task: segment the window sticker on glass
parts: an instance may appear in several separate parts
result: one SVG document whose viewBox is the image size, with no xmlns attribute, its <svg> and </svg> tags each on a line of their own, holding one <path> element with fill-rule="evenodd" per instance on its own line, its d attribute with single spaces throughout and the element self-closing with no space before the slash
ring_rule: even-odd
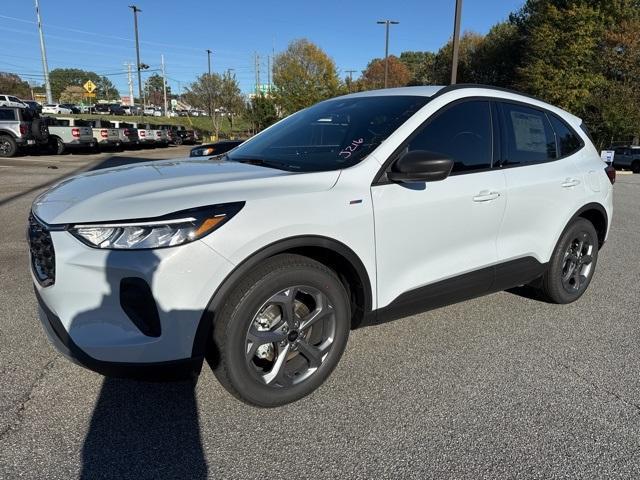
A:
<svg viewBox="0 0 640 480">
<path fill-rule="evenodd" d="M 512 122 L 517 150 L 531 152 L 546 153 L 547 149 L 547 145 L 544 125 L 542 119 L 539 115 L 529 114 L 511 110 L 510 114 Z"/>
<path fill-rule="evenodd" d="M 363 144 L 364 140 L 363 138 L 359 138 L 361 139 L 353 140 L 350 144 L 340 151 L 338 155 L 344 157 L 342 158 L 347 159 L 351 157 L 352 153 L 356 151 L 360 145 L 361 146 Z"/>
</svg>

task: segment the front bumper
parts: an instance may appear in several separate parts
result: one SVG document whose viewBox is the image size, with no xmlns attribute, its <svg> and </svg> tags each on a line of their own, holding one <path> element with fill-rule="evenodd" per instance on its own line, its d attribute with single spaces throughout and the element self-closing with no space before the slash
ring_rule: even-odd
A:
<svg viewBox="0 0 640 480">
<path fill-rule="evenodd" d="M 123 251 L 93 249 L 83 244 L 66 231 L 51 231 L 51 238 L 55 252 L 55 279 L 49 286 L 41 285 L 32 271 L 36 293 L 40 306 L 40 317 L 49 338 L 60 352 L 75 362 L 101 373 L 119 376 L 132 376 L 125 371 L 147 371 L 157 367 L 171 370 L 175 364 L 183 366 L 201 362 L 203 353 L 201 347 L 203 339 L 197 337 L 204 331 L 208 336 L 208 328 L 202 329 L 201 323 L 207 321 L 207 306 L 215 290 L 232 270 L 233 265 L 201 241 L 164 249 Z M 144 312 L 147 305 L 157 312 L 158 332 L 152 333 L 144 329 L 146 318 L 141 320 L 131 313 L 130 304 L 132 300 Z M 130 291 L 124 290 L 131 279 L 144 283 L 149 296 L 132 296 Z"/>
</svg>

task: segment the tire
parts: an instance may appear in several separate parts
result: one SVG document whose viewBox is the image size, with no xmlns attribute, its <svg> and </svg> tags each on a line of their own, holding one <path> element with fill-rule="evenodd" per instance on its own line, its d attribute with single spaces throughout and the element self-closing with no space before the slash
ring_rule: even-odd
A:
<svg viewBox="0 0 640 480">
<path fill-rule="evenodd" d="M 63 141 L 59 138 L 55 138 L 51 137 L 49 141 L 50 143 L 52 152 L 57 155 L 61 155 L 65 153 L 65 146 Z"/>
<path fill-rule="evenodd" d="M 179 136 L 178 135 L 174 141 L 174 144 L 177 146 L 179 146 L 183 144 L 183 140 L 182 137 Z"/>
<path fill-rule="evenodd" d="M 18 150 L 17 144 L 14 139 L 14 138 L 8 135 L 0 135 L 0 157 L 12 157 L 16 155 Z"/>
<path fill-rule="evenodd" d="M 351 315 L 349 298 L 344 286 L 334 272 L 322 264 L 304 256 L 283 254 L 267 259 L 247 274 L 232 290 L 221 305 L 220 313 L 216 317 L 213 336 L 216 362 L 212 367 L 217 378 L 230 393 L 247 403 L 262 407 L 276 407 L 295 401 L 309 394 L 321 385 L 332 372 L 342 355 L 348 339 Z M 269 337 L 272 343 L 262 343 Z"/>
<path fill-rule="evenodd" d="M 638 160 L 636 160 L 632 163 L 631 168 L 632 172 L 638 174 L 636 173 L 640 173 L 640 161 Z"/>
<path fill-rule="evenodd" d="M 567 227 L 561 236 L 552 255 L 548 268 L 542 278 L 541 292 L 544 298 L 550 302 L 560 304 L 567 304 L 575 301 L 583 295 L 590 283 L 596 268 L 599 247 L 597 233 L 592 223 L 583 218 L 578 218 Z"/>
</svg>

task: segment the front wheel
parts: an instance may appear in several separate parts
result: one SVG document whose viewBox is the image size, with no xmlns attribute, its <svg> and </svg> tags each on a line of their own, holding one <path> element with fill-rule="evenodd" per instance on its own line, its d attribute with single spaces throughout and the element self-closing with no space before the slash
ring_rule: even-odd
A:
<svg viewBox="0 0 640 480">
<path fill-rule="evenodd" d="M 597 233 L 592 223 L 583 218 L 578 218 L 563 233 L 552 255 L 549 266 L 542 279 L 542 292 L 545 298 L 553 303 L 564 304 L 570 303 L 580 298 L 587 288 L 593 276 L 597 262 L 599 245 Z"/>
<path fill-rule="evenodd" d="M 350 330 L 350 302 L 345 288 L 334 272 L 319 262 L 299 255 L 283 254 L 268 259 L 248 274 L 230 293 L 214 323 L 214 343 L 217 350 L 217 362 L 213 367 L 216 377 L 227 390 L 245 402 L 264 407 L 274 407 L 295 401 L 309 394 L 321 385 L 335 368 L 345 348 Z"/>
</svg>

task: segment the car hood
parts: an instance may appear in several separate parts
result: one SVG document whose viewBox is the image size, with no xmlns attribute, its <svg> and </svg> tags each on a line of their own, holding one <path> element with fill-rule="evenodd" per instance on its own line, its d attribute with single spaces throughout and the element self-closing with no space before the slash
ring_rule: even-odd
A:
<svg viewBox="0 0 640 480">
<path fill-rule="evenodd" d="M 32 210 L 37 217 L 49 224 L 58 224 L 150 218 L 190 208 L 227 202 L 246 201 L 285 194 L 289 195 L 326 190 L 330 189 L 338 179 L 339 171 L 304 173 L 290 172 L 254 165 L 214 159 L 180 159 L 178 160 L 147 162 L 133 165 L 88 172 L 63 180 L 38 197 L 33 204 Z"/>
</svg>

